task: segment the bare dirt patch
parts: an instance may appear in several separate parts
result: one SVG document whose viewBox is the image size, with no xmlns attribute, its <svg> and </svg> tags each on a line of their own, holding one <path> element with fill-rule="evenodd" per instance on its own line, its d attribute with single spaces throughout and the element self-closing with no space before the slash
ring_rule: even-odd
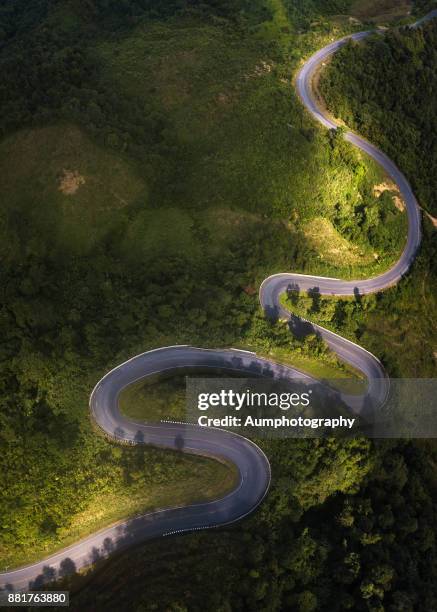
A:
<svg viewBox="0 0 437 612">
<path fill-rule="evenodd" d="M 85 178 L 77 171 L 72 171 L 63 169 L 63 174 L 59 180 L 59 191 L 66 195 L 74 195 L 78 190 L 81 185 L 85 184 Z"/>
<path fill-rule="evenodd" d="M 437 218 L 436 218 L 432 216 L 427 212 L 425 211 L 426 216 L 428 217 L 434 227 L 437 229 Z"/>
<path fill-rule="evenodd" d="M 231 97 L 229 94 L 221 92 L 216 96 L 216 100 L 220 105 L 227 106 L 231 103 Z"/>
<path fill-rule="evenodd" d="M 245 74 L 244 76 L 246 80 L 250 79 L 254 77 L 261 77 L 267 74 L 271 73 L 275 65 L 272 60 L 261 60 L 260 63 L 256 64 L 253 72 Z"/>
<path fill-rule="evenodd" d="M 378 198 L 385 192 L 389 191 L 392 195 L 393 201 L 397 209 L 403 212 L 405 209 L 405 204 L 401 196 L 398 186 L 393 182 L 387 179 L 383 182 L 379 184 L 374 186 L 373 191 L 373 195 Z"/>
</svg>

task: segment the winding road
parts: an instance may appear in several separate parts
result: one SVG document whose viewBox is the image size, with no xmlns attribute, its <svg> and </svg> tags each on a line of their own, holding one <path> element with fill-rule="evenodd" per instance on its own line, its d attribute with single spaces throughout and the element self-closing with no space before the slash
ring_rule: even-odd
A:
<svg viewBox="0 0 437 612">
<path fill-rule="evenodd" d="M 252 353 L 232 349 L 210 350 L 186 346 L 175 346 L 162 348 L 139 355 L 113 369 L 98 382 L 91 394 L 90 409 L 93 418 L 106 435 L 125 443 L 146 444 L 227 460 L 238 466 L 239 480 L 237 487 L 223 498 L 209 502 L 151 512 L 130 520 L 125 520 L 102 530 L 36 563 L 0 574 L 0 588 L 13 591 L 39 587 L 43 584 L 83 568 L 112 553 L 149 539 L 181 532 L 215 527 L 235 522 L 253 511 L 267 494 L 270 482 L 270 466 L 267 458 L 260 448 L 246 438 L 222 430 L 178 423 L 147 424 L 129 420 L 121 415 L 118 408 L 118 398 L 122 389 L 138 379 L 162 372 L 203 371 L 209 369 L 290 379 L 312 378 L 293 368 L 271 362 Z M 344 137 L 379 163 L 398 186 L 406 206 L 408 217 L 408 236 L 402 256 L 390 270 L 372 279 L 352 281 L 288 273 L 272 275 L 261 284 L 259 295 L 261 304 L 268 316 L 289 319 L 292 327 L 299 320 L 281 307 L 279 297 L 290 287 L 302 290 L 316 289 L 323 295 L 354 295 L 374 293 L 395 285 L 409 270 L 421 242 L 421 222 L 418 204 L 405 176 L 386 155 L 363 138 L 349 131 Z M 366 398 L 345 398 L 354 412 L 364 412 L 369 397 L 373 406 L 381 405 L 385 399 L 390 385 L 380 361 L 363 348 L 319 326 L 314 327 L 341 359 L 363 372 L 369 381 Z M 307 61 L 297 75 L 296 86 L 302 102 L 315 119 L 330 130 L 339 125 L 318 106 L 312 87 L 313 78 L 319 66 L 351 39 L 358 41 L 368 36 L 371 32 L 361 32 L 341 39 L 320 50 Z"/>
</svg>

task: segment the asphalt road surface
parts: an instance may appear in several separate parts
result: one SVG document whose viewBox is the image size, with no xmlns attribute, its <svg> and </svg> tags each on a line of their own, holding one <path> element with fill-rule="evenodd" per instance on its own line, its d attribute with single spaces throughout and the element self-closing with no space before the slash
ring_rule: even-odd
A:
<svg viewBox="0 0 437 612">
<path fill-rule="evenodd" d="M 229 460 L 238 467 L 239 481 L 235 490 L 219 500 L 147 513 L 104 529 L 34 564 L 0 574 L 0 587 L 9 590 L 34 589 L 57 578 L 81 569 L 115 552 L 149 539 L 183 532 L 215 527 L 239 520 L 254 510 L 266 495 L 270 482 L 270 468 L 268 460 L 260 448 L 246 438 L 222 430 L 178 423 L 148 424 L 129 420 L 121 415 L 118 409 L 118 397 L 122 389 L 138 379 L 157 373 L 213 369 L 237 373 L 288 379 L 297 378 L 315 382 L 310 377 L 291 367 L 273 363 L 252 353 L 234 350 L 209 350 L 186 346 L 176 346 L 149 351 L 118 366 L 97 383 L 90 397 L 90 411 L 98 426 L 110 437 L 125 443 L 150 445 Z M 354 412 L 364 412 L 369 397 L 373 406 L 382 405 L 388 392 L 389 381 L 379 360 L 363 348 L 327 330 L 294 317 L 280 306 L 279 296 L 290 287 L 301 290 L 317 289 L 322 295 L 359 295 L 377 292 L 396 284 L 407 272 L 413 261 L 421 240 L 420 216 L 417 202 L 405 177 L 388 157 L 366 140 L 351 132 L 347 132 L 345 138 L 377 161 L 397 184 L 405 202 L 409 221 L 408 238 L 400 259 L 390 270 L 372 279 L 352 281 L 288 273 L 272 275 L 263 282 L 260 289 L 260 301 L 267 315 L 287 319 L 291 328 L 309 325 L 324 338 L 341 359 L 363 372 L 369 381 L 366 398 L 342 396 Z M 370 32 L 361 32 L 332 43 L 312 56 L 297 75 L 296 86 L 303 103 L 311 114 L 328 129 L 336 128 L 337 124 L 317 103 L 312 91 L 312 79 L 317 68 L 350 39 L 363 40 Z"/>
</svg>

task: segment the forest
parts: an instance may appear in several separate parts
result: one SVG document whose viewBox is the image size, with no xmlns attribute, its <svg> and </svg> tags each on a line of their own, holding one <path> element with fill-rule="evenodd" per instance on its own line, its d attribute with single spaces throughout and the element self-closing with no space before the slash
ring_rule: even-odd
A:
<svg viewBox="0 0 437 612">
<path fill-rule="evenodd" d="M 167 344 L 186 343 L 204 346 L 240 346 L 304 361 L 308 368 L 333 367 L 341 377 L 345 371 L 317 341 L 292 339 L 283 325 L 267 323 L 258 307 L 258 285 L 268 274 L 288 270 L 346 277 L 367 276 L 386 269 L 398 256 L 405 239 L 405 218 L 390 190 L 378 195 L 374 188 L 386 180 L 377 167 L 348 146 L 338 133 L 316 129 L 294 93 L 290 78 L 304 56 L 349 30 L 330 21 L 330 15 L 345 12 L 352 3 L 340 0 L 197 1 L 113 0 L 13 0 L 0 8 L 0 338 L 0 468 L 4 476 L 0 510 L 0 568 L 31 561 L 114 520 L 176 500 L 188 503 L 203 493 L 212 498 L 231 488 L 236 474 L 214 462 L 148 448 L 131 449 L 111 444 L 90 427 L 87 398 L 96 381 L 110 368 L 136 353 Z M 147 544 L 65 584 L 72 589 L 72 609 L 199 610 L 436 610 L 435 478 L 434 447 L 423 442 L 311 441 L 261 443 L 272 463 L 273 487 L 259 512 L 235 527 Z M 422 205 L 432 214 L 432 167 L 436 126 L 425 105 L 416 113 L 413 102 L 426 97 L 432 105 L 432 75 L 436 75 L 435 26 L 428 25 L 423 32 L 397 31 L 362 47 L 350 46 L 333 62 L 321 87 L 331 109 L 392 154 L 413 183 Z M 428 223 L 423 248 L 411 277 L 383 295 L 322 310 L 327 324 L 357 340 L 381 358 L 391 376 L 435 376 L 428 322 L 435 314 L 435 241 Z M 381 76 L 391 74 L 406 88 L 398 99 Z M 384 101 L 374 97 L 378 88 L 386 92 L 389 119 L 380 123 Z M 412 331 L 404 313 L 411 312 L 418 326 Z M 414 134 L 407 152 L 396 145 Z M 360 120 L 364 95 L 369 112 Z"/>
<path fill-rule="evenodd" d="M 435 376 L 436 367 L 435 352 L 437 333 L 435 325 L 436 301 L 434 288 L 437 281 L 435 229 L 436 200 L 437 124 L 435 93 L 437 86 L 437 23 L 433 20 L 421 29 L 402 28 L 371 39 L 364 44 L 349 44 L 335 56 L 323 75 L 320 85 L 321 92 L 333 113 L 387 152 L 404 172 L 411 183 L 419 203 L 423 210 L 423 243 L 412 274 L 396 288 L 376 297 L 376 309 L 374 298 L 365 298 L 360 306 L 348 304 L 338 306 L 338 312 L 354 311 L 354 315 L 338 318 L 335 327 L 342 332 L 351 333 L 353 337 L 371 341 L 368 348 L 391 363 L 389 367 L 393 376 Z M 406 353 L 395 355 L 394 345 L 401 340 Z M 363 318 L 363 308 L 373 312 Z M 407 311 L 410 317 L 402 316 Z M 414 327 L 409 318 L 414 318 Z"/>
<path fill-rule="evenodd" d="M 369 42 L 363 45 L 350 43 L 347 48 L 335 56 L 321 83 L 321 91 L 329 108 L 349 125 L 382 147 L 397 163 L 409 177 L 418 199 L 424 209 L 436 217 L 437 213 L 436 189 L 437 185 L 437 118 L 435 110 L 435 94 L 437 86 L 437 23 L 433 20 L 425 27 L 412 31 L 408 27 L 390 32 L 383 37 L 377 35 Z"/>
</svg>

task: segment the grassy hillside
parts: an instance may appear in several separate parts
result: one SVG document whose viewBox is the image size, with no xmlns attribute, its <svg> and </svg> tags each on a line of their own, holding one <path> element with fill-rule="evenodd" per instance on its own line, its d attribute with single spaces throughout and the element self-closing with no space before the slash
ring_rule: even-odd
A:
<svg viewBox="0 0 437 612">
<path fill-rule="evenodd" d="M 118 212 L 138 201 L 145 203 L 148 197 L 146 184 L 131 161 L 98 146 L 76 127 L 67 124 L 23 130 L 3 139 L 0 144 L 0 172 L 4 178 L 1 189 L 2 213 L 10 220 L 12 227 L 26 219 L 28 223 L 26 237 L 41 249 L 40 256 L 49 255 L 55 257 L 62 253 L 66 256 L 87 256 L 119 224 L 122 217 Z M 3 246 L 11 259 L 15 256 L 14 243 Z M 25 236 L 20 237 L 22 245 Z"/>
<path fill-rule="evenodd" d="M 230 487 L 235 473 L 220 464 L 149 449 L 128 449 L 110 444 L 89 426 L 88 395 L 97 380 L 116 363 L 148 348 L 179 343 L 218 346 L 241 344 L 287 360 L 298 352 L 303 366 L 342 369 L 314 338 L 301 345 L 280 326 L 269 325 L 258 310 L 257 288 L 266 275 L 287 269 L 344 277 L 375 275 L 396 259 L 405 239 L 405 216 L 389 193 L 375 189 L 387 180 L 376 167 L 342 141 L 338 134 L 327 134 L 314 125 L 297 100 L 290 80 L 305 56 L 351 26 L 333 25 L 327 15 L 344 13 L 351 3 L 340 1 L 177 2 L 94 0 L 43 0 L 29 5 L 18 0 L 1 9 L 0 88 L 0 196 L 1 312 L 0 384 L 3 392 L 0 418 L 1 470 L 7 475 L 0 505 L 2 564 L 10 566 L 53 549 L 126 514 L 174 501 L 189 502 L 200 495 L 215 496 Z M 429 530 L 435 511 L 427 494 L 427 456 L 406 444 L 375 451 L 368 442 L 309 441 L 299 444 L 272 443 L 265 447 L 273 466 L 273 489 L 261 513 L 234 531 L 222 530 L 205 549 L 203 535 L 144 547 L 128 561 L 125 555 L 103 576 L 101 589 L 93 582 L 78 595 L 77 608 L 200 609 L 342 609 L 376 609 L 391 588 L 392 601 L 416 603 L 415 592 L 426 591 L 428 610 L 433 608 L 434 549 Z M 369 334 L 359 339 L 382 355 L 401 351 L 383 346 L 384 337 Z M 398 561 L 395 541 L 402 541 L 410 558 Z M 392 309 L 393 337 L 400 327 Z M 392 505 L 383 500 L 392 489 Z M 413 569 L 415 580 L 404 586 Z"/>
</svg>

